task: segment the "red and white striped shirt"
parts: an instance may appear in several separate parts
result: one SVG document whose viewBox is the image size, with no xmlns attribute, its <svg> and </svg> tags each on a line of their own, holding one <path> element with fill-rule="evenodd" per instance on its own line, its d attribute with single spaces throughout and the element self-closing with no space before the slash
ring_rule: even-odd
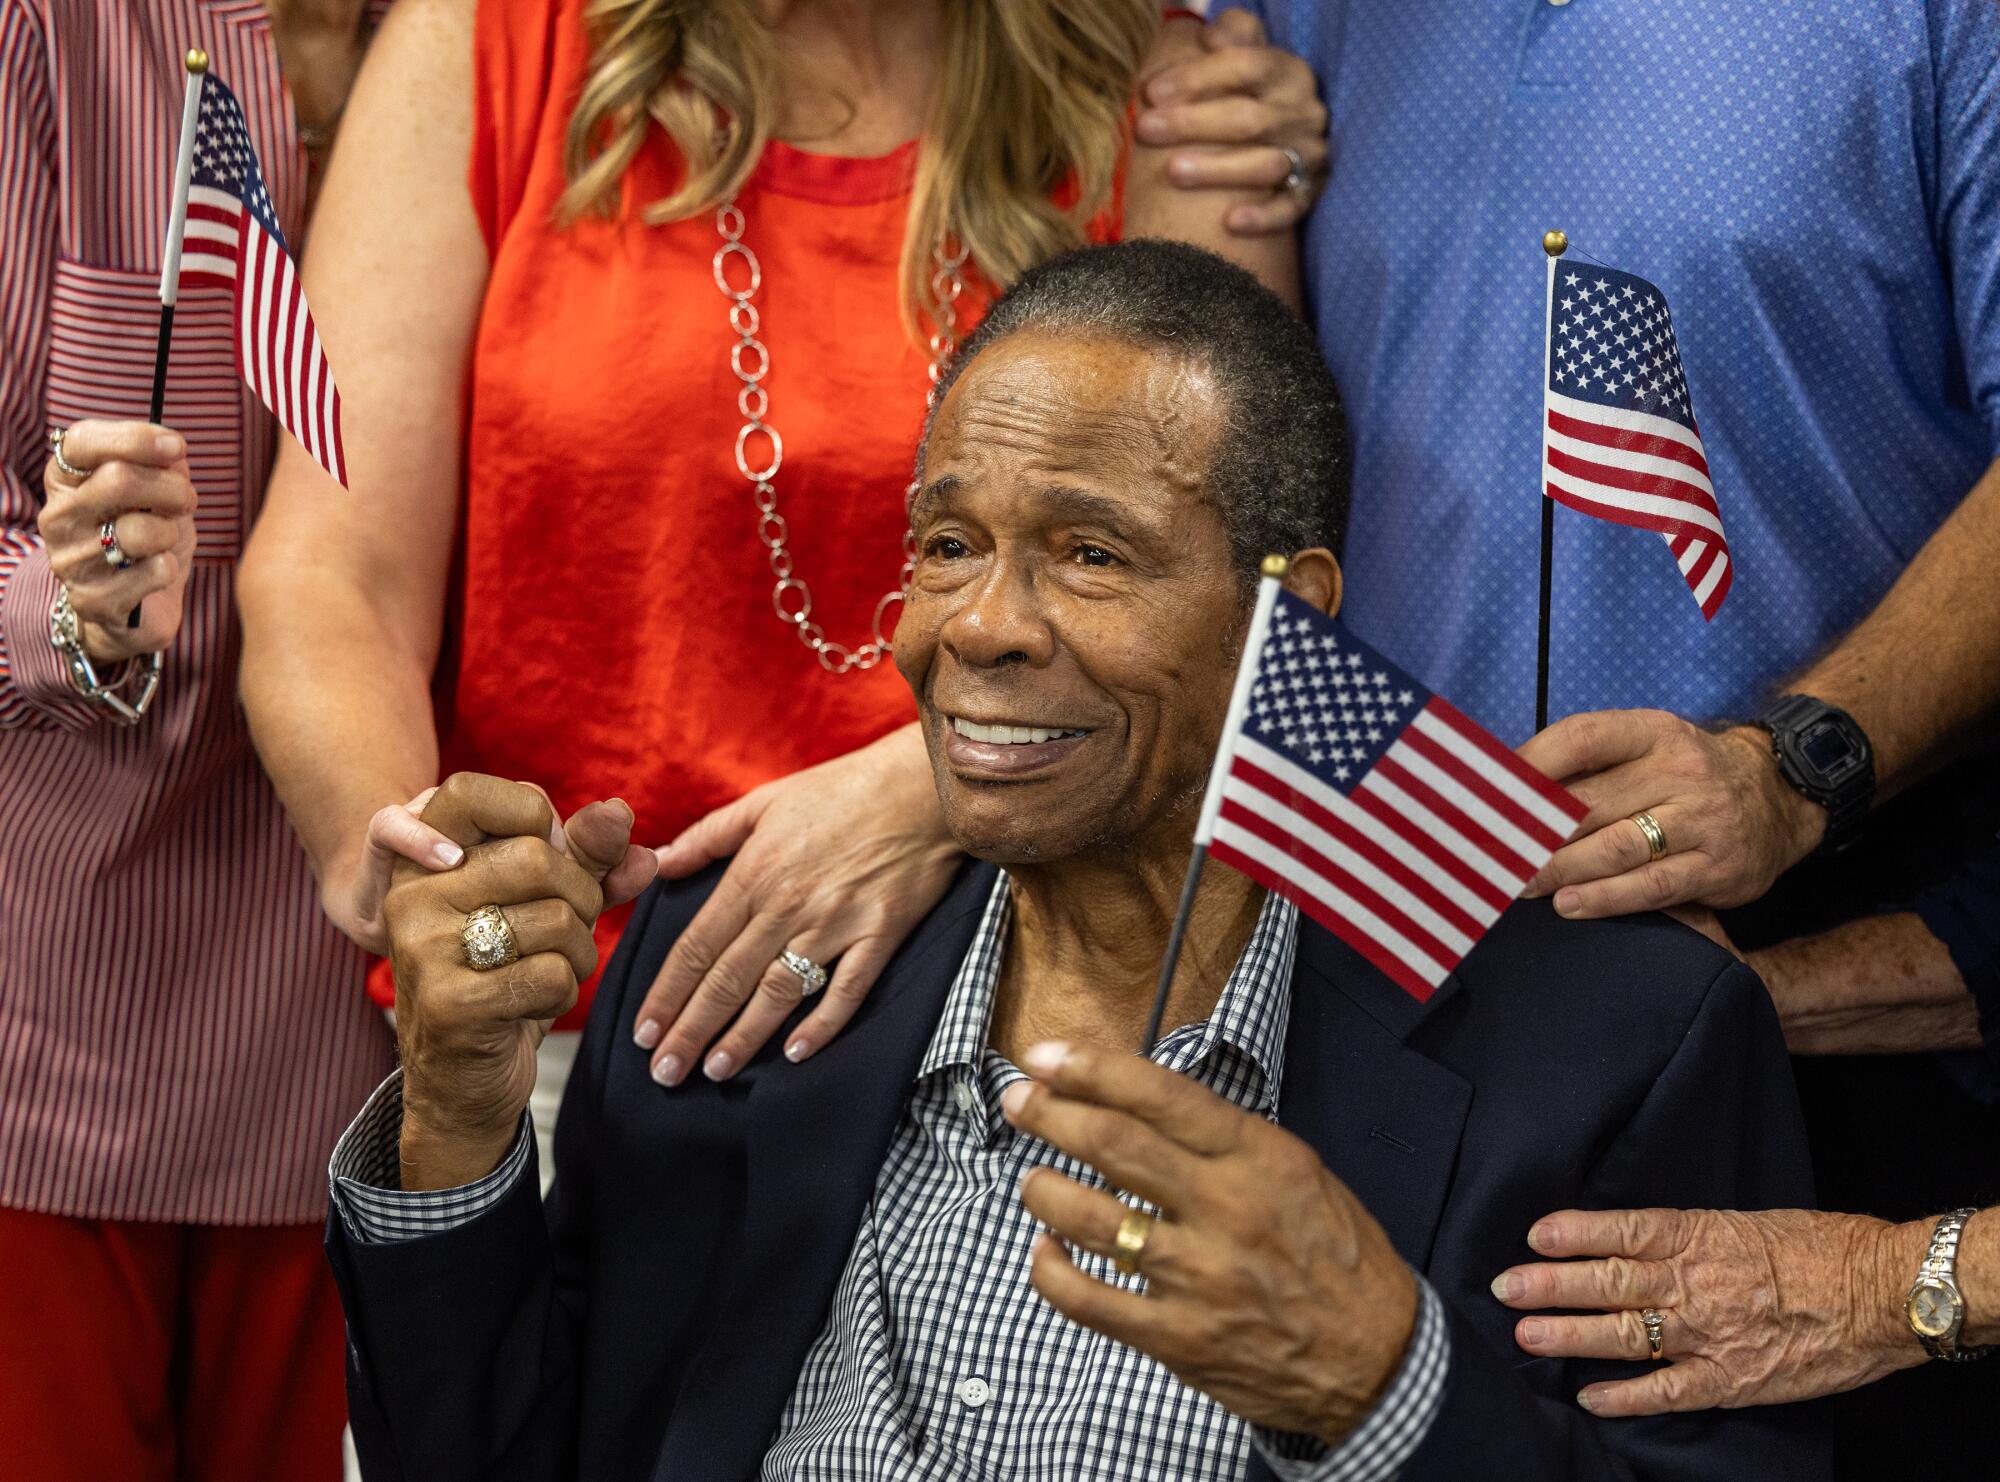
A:
<svg viewBox="0 0 2000 1482">
<path fill-rule="evenodd" d="M 236 695 L 234 568 L 274 453 L 274 427 L 233 370 L 231 298 L 223 289 L 187 289 L 178 307 L 164 421 L 185 434 L 199 499 L 197 555 L 157 704 L 137 728 L 120 727 L 71 692 L 47 638 L 56 587 L 35 529 L 48 430 L 85 417 L 146 418 L 157 328 L 157 283 L 188 47 L 202 46 L 241 100 L 280 222 L 296 240 L 305 198 L 304 162 L 262 0 L 0 0 L 0 845 L 0 1206 L 94 1218 L 225 1224 L 308 1223 L 324 1211 L 326 1161 L 341 1128 L 394 1060 L 385 1026 L 360 990 L 365 960 L 320 914 L 310 869 L 253 754 Z"/>
</svg>

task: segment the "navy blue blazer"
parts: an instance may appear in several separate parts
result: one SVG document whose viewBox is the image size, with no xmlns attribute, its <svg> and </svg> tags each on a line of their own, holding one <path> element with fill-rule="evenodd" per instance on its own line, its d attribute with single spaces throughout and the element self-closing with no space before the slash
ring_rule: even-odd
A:
<svg viewBox="0 0 2000 1482">
<path fill-rule="evenodd" d="M 904 1101 L 996 877 L 991 866 L 972 865 L 899 952 L 846 1032 L 800 1067 L 766 1050 L 730 1083 L 656 1087 L 628 1028 L 668 949 L 713 887 L 719 871 L 655 889 L 642 900 L 600 989 L 558 1123 L 559 1177 L 545 1216 L 532 1174 L 491 1211 L 449 1233 L 396 1245 L 357 1245 L 334 1214 L 326 1238 L 348 1318 L 351 1421 L 368 1482 L 753 1479 L 829 1305 Z M 1325 930 L 1301 924 L 1279 1120 L 1317 1149 L 1445 1299 L 1454 1347 L 1442 1413 L 1404 1475 L 1408 1482 L 1586 1479 L 1814 1479 L 1828 1472 L 1816 1413 L 1795 1406 L 1619 1421 L 1594 1420 L 1573 1402 L 1582 1384 L 1632 1367 L 1528 1358 L 1487 1285 L 1503 1267 L 1531 1257 L 1523 1238 L 1537 1216 L 1565 1206 L 1799 1207 L 1812 1201 L 1804 1135 L 1780 1032 L 1759 980 L 1707 941 L 1661 917 L 1567 924 L 1543 902 L 1515 905 L 1427 1005 L 1416 1003 Z"/>
</svg>

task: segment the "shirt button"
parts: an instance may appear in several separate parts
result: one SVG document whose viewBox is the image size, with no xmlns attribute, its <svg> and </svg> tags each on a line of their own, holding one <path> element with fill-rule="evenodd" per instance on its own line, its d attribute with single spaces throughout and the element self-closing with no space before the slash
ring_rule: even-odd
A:
<svg viewBox="0 0 2000 1482">
<path fill-rule="evenodd" d="M 956 1395 L 967 1408 L 976 1409 L 982 1407 L 991 1398 L 991 1388 L 983 1378 L 972 1377 L 962 1380 L 956 1387 Z"/>
<path fill-rule="evenodd" d="M 953 1094 L 954 1101 L 961 1112 L 969 1114 L 973 1112 L 976 1102 L 976 1096 L 969 1084 L 963 1081 L 954 1083 Z"/>
</svg>

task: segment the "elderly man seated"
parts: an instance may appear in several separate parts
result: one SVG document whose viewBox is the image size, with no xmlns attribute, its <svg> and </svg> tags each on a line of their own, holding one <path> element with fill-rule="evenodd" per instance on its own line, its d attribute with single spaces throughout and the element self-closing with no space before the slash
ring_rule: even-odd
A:
<svg viewBox="0 0 2000 1482">
<path fill-rule="evenodd" d="M 1196 249 L 1144 241 L 1062 257 L 1026 275 L 965 347 L 927 428 L 911 515 L 920 555 L 894 651 L 916 698 L 948 824 L 973 862 L 900 952 L 844 1037 L 801 1066 L 767 1054 L 730 1082 L 660 1087 L 622 1026 L 717 875 L 656 889 L 644 900 L 603 985 L 559 1121 L 559 1176 L 545 1216 L 524 1116 L 540 1034 L 594 964 L 588 922 L 634 871 L 628 809 L 596 803 L 561 826 L 534 788 L 475 776 L 449 779 L 424 815 L 470 848 L 461 869 L 401 876 L 390 898 L 404 1069 L 374 1097 L 336 1151 L 329 1245 L 349 1315 L 353 1427 L 369 1480 L 911 1478 L 1804 1479 L 1824 1468 L 1809 1414 L 1795 1409 L 1628 1421 L 1593 1419 L 1574 1397 L 1605 1363 L 1523 1360 L 1490 1280 L 1523 1257 L 1534 1217 L 1565 1205 L 1793 1206 L 1810 1200 L 1802 1135 L 1775 1017 L 1755 977 L 1701 937 L 1661 918 L 1565 923 L 1543 902 L 1517 904 L 1424 1005 L 1285 902 L 1223 867 L 1203 879 L 1161 1042 L 1149 1061 L 1136 1056 L 1250 608 L 1259 553 L 1291 554 L 1290 590 L 1329 612 L 1340 600 L 1345 443 L 1336 393 L 1305 329 L 1247 275 Z M 1636 1313 L 1605 1360 L 1647 1353 Z M 498 942 L 492 958 L 461 945 L 469 914 Z"/>
</svg>

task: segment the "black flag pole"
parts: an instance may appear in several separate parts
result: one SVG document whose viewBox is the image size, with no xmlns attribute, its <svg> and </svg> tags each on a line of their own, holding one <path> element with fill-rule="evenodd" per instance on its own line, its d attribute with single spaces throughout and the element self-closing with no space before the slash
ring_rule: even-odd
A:
<svg viewBox="0 0 2000 1482">
<path fill-rule="evenodd" d="M 188 50 L 184 60 L 187 74 L 183 112 L 167 232 L 163 252 L 159 295 L 161 306 L 148 421 L 158 426 L 163 422 L 166 383 L 191 180 L 193 149 L 203 81 L 210 62 L 206 52 L 198 48 Z M 128 617 L 128 629 L 140 626 L 142 606 L 135 606 Z"/>
<path fill-rule="evenodd" d="M 1540 555 L 1539 568 L 1539 612 L 1536 677 L 1535 726 L 1537 734 L 1549 724 L 1549 684 L 1552 590 L 1552 562 L 1555 527 L 1555 502 L 1548 493 L 1544 477 L 1541 492 Z M 1551 365 L 1553 294 L 1557 260 L 1567 251 L 1569 244 L 1566 234 L 1560 230 L 1550 230 L 1542 239 L 1547 265 L 1547 286 L 1543 324 L 1545 345 L 1543 386 L 1546 400 Z M 1545 425 L 1541 437 L 1546 450 L 1547 429 Z"/>
<path fill-rule="evenodd" d="M 1141 1047 L 1142 1056 L 1150 1057 L 1158 1041 L 1187 927 L 1219 813 L 1236 743 L 1246 717 L 1260 659 L 1279 591 L 1290 567 L 1287 557 L 1267 554 L 1262 563 L 1259 588 L 1197 826 L 1189 864 L 1158 981 L 1155 1000 Z"/>
</svg>

